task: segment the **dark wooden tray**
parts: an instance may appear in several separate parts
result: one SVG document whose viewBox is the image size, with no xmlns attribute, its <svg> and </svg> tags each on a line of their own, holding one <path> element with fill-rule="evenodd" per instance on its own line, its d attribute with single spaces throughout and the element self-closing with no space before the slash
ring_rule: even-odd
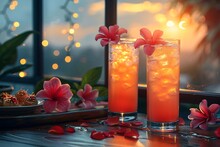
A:
<svg viewBox="0 0 220 147">
<path fill-rule="evenodd" d="M 108 113 L 108 109 L 106 108 L 101 108 L 97 109 L 96 108 L 92 109 L 74 109 L 70 110 L 67 112 L 51 113 L 47 114 L 45 113 L 29 115 L 13 116 L 0 116 L 0 128 L 5 128 L 24 127 L 39 125 L 46 124 L 51 124 L 65 122 L 80 120 L 86 119 L 90 119 L 97 118 L 106 117 Z"/>
</svg>

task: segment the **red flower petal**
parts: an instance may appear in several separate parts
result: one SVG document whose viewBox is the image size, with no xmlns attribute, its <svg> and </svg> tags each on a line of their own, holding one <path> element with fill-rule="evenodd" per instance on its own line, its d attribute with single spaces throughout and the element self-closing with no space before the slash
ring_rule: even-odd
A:
<svg viewBox="0 0 220 147">
<path fill-rule="evenodd" d="M 107 36 L 109 32 L 107 27 L 105 26 L 100 26 L 99 28 L 99 32 L 102 33 Z"/>
<path fill-rule="evenodd" d="M 207 100 L 203 99 L 201 103 L 199 104 L 199 108 L 201 112 L 207 116 L 209 116 L 209 110 L 207 106 Z"/>
<path fill-rule="evenodd" d="M 220 109 L 220 105 L 218 104 L 213 104 L 209 106 L 209 110 L 212 111 L 210 112 L 216 114 L 219 110 Z"/>
<path fill-rule="evenodd" d="M 119 26 L 117 25 L 112 25 L 114 26 L 109 26 L 109 36 L 107 37 L 114 38 L 117 34 L 117 30 L 118 32 Z"/>
<path fill-rule="evenodd" d="M 153 34 L 152 40 L 154 44 L 156 41 L 156 40 L 161 39 L 159 38 L 163 35 L 163 31 L 159 30 L 155 30 Z"/>
<path fill-rule="evenodd" d="M 118 125 L 124 127 L 131 127 L 133 125 L 131 123 L 127 122 L 122 122 Z"/>
<path fill-rule="evenodd" d="M 107 125 L 112 126 L 120 124 L 119 123 L 119 117 L 115 116 L 117 117 L 108 117 L 108 119 L 106 121 Z"/>
<path fill-rule="evenodd" d="M 124 33 L 127 33 L 127 30 L 123 28 L 119 28 L 119 26 L 117 25 L 111 25 L 113 26 L 109 26 L 109 30 L 107 27 L 103 26 L 99 27 L 99 32 L 102 34 L 97 34 L 95 38 L 96 42 L 99 39 L 101 39 L 100 44 L 103 46 L 107 45 L 110 42 L 114 43 L 118 43 L 120 39 L 120 35 Z"/>
<path fill-rule="evenodd" d="M 141 30 L 140 28 L 140 34 L 146 41 L 151 40 L 152 36 L 152 35 L 151 31 L 146 28 L 142 28 Z"/>
<path fill-rule="evenodd" d="M 43 105 L 43 107 L 46 113 L 50 113 L 54 111 L 56 107 L 57 101 L 50 100 L 46 100 Z"/>
<path fill-rule="evenodd" d="M 185 122 L 183 118 L 179 117 L 179 122 L 177 123 L 181 126 L 185 125 Z"/>
<path fill-rule="evenodd" d="M 188 117 L 190 120 L 195 119 L 206 119 L 207 117 L 202 113 L 200 113 L 202 112 L 195 108 L 190 108 L 191 113 Z"/>
<path fill-rule="evenodd" d="M 220 138 L 220 127 L 218 127 L 214 132 L 217 137 Z"/>
<path fill-rule="evenodd" d="M 130 123 L 134 126 L 139 126 L 143 125 L 143 122 L 139 121 L 135 121 Z"/>
<path fill-rule="evenodd" d="M 119 28 L 121 29 L 118 29 L 118 35 L 120 35 L 124 33 L 127 33 L 127 30 L 123 28 Z"/>
<path fill-rule="evenodd" d="M 64 130 L 66 130 L 66 132 L 70 133 L 74 133 L 75 131 L 75 129 L 71 127 L 68 127 Z"/>
<path fill-rule="evenodd" d="M 147 43 L 146 42 L 144 39 L 140 38 L 138 39 L 134 42 L 134 47 L 137 48 Z"/>
<path fill-rule="evenodd" d="M 102 39 L 100 43 L 102 45 L 100 46 L 105 46 L 109 43 L 109 39 L 105 38 L 103 39 Z"/>
<path fill-rule="evenodd" d="M 126 138 L 137 139 L 138 139 L 139 135 L 138 131 L 133 129 L 126 131 L 124 135 Z"/>
<path fill-rule="evenodd" d="M 54 77 L 52 78 L 48 81 L 44 81 L 43 87 L 48 93 L 49 95 L 50 93 L 50 97 L 53 96 L 52 94 L 56 93 L 57 89 L 61 86 L 61 82 L 58 78 Z"/>
<path fill-rule="evenodd" d="M 106 38 L 106 36 L 102 34 L 97 34 L 95 37 L 96 42 L 98 39 Z"/>
<path fill-rule="evenodd" d="M 107 138 L 113 138 L 114 136 L 115 135 L 111 132 L 103 132 L 104 136 Z"/>
<path fill-rule="evenodd" d="M 64 84 L 60 86 L 54 94 L 53 98 L 59 100 L 67 100 L 71 99 L 71 98 L 73 95 L 72 90 L 71 92 L 69 84 Z"/>
<path fill-rule="evenodd" d="M 204 130 L 207 130 L 208 128 L 208 127 L 206 122 L 202 123 L 199 125 L 199 129 L 200 128 Z"/>
<path fill-rule="evenodd" d="M 48 94 L 47 91 L 43 90 L 39 90 L 41 91 L 37 92 L 36 96 L 37 98 L 41 98 L 45 99 L 46 98 L 52 100 Z"/>
<path fill-rule="evenodd" d="M 69 110 L 71 104 L 70 100 L 66 100 L 60 101 L 62 100 L 58 101 L 57 102 L 57 106 L 56 110 L 59 112 L 64 112 Z"/>
<path fill-rule="evenodd" d="M 56 125 L 57 126 L 52 126 L 48 132 L 49 133 L 53 134 L 62 135 L 64 134 L 64 130 L 63 127 Z"/>
<path fill-rule="evenodd" d="M 144 51 L 146 55 L 151 56 L 153 53 L 155 49 L 154 47 L 148 44 L 147 43 L 144 47 Z"/>
<path fill-rule="evenodd" d="M 90 137 L 93 139 L 97 140 L 101 140 L 105 138 L 105 137 L 104 133 L 96 131 L 92 131 Z"/>
<path fill-rule="evenodd" d="M 91 101 L 85 101 L 83 102 L 78 106 L 85 108 L 86 109 L 94 108 L 96 103 L 95 103 Z"/>
<path fill-rule="evenodd" d="M 197 120 L 195 119 L 190 122 L 190 127 L 193 128 L 197 128 L 200 124 L 205 123 L 205 120 Z"/>
<path fill-rule="evenodd" d="M 124 135 L 127 130 L 127 128 L 121 127 L 123 128 L 118 128 L 116 131 L 116 133 L 120 135 Z M 130 130 L 130 129 L 129 128 L 129 130 Z"/>
</svg>

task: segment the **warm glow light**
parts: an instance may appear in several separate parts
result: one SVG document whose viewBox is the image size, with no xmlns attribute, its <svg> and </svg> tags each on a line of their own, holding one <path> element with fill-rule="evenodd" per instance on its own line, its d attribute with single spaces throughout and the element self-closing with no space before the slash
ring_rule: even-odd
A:
<svg viewBox="0 0 220 147">
<path fill-rule="evenodd" d="M 76 23 L 72 26 L 76 29 L 77 29 L 81 26 L 77 23 Z"/>
<path fill-rule="evenodd" d="M 73 13 L 72 16 L 74 18 L 78 18 L 78 13 Z"/>
<path fill-rule="evenodd" d="M 165 15 L 160 13 L 158 14 L 156 14 L 155 17 L 156 21 L 160 22 L 161 23 L 167 22 L 166 21 L 167 19 Z"/>
<path fill-rule="evenodd" d="M 69 35 L 68 36 L 68 41 L 72 41 L 73 40 L 73 36 Z"/>
<path fill-rule="evenodd" d="M 178 13 L 176 9 L 170 9 L 169 11 L 169 15 L 172 17 L 176 17 Z"/>
<path fill-rule="evenodd" d="M 65 58 L 65 62 L 68 63 L 70 63 L 72 59 L 71 58 L 70 56 L 66 56 Z"/>
<path fill-rule="evenodd" d="M 10 5 L 9 8 L 10 10 L 14 10 L 16 6 L 12 5 Z"/>
<path fill-rule="evenodd" d="M 27 73 L 22 71 L 20 72 L 19 73 L 19 77 L 23 78 L 24 77 L 28 74 Z"/>
<path fill-rule="evenodd" d="M 145 1 L 142 3 L 127 3 L 125 2 L 120 4 L 118 9 L 121 11 L 128 12 L 140 12 L 147 11 L 153 13 L 154 13 L 158 12 L 162 10 L 162 4 L 160 3 L 153 2 L 155 3 L 149 1 Z"/>
<path fill-rule="evenodd" d="M 71 28 L 70 30 L 69 28 L 69 34 L 74 34 L 75 30 Z"/>
<path fill-rule="evenodd" d="M 57 70 L 59 66 L 57 63 L 53 63 L 55 64 L 52 64 L 52 69 Z"/>
<path fill-rule="evenodd" d="M 72 1 L 76 4 L 79 3 L 79 0 L 74 0 Z"/>
<path fill-rule="evenodd" d="M 16 21 L 13 23 L 14 28 L 15 27 L 19 27 L 20 25 L 20 23 Z"/>
<path fill-rule="evenodd" d="M 168 22 L 167 20 L 167 24 L 166 22 L 167 27 L 174 27 L 175 25 L 176 24 L 172 21 L 170 19 Z"/>
<path fill-rule="evenodd" d="M 82 45 L 78 42 L 76 42 L 75 45 L 76 48 L 78 48 Z"/>
<path fill-rule="evenodd" d="M 16 7 L 18 5 L 18 1 L 17 0 L 13 0 L 11 3 L 11 5 L 14 5 Z"/>
<path fill-rule="evenodd" d="M 55 55 L 53 56 L 59 56 L 60 55 L 60 51 L 58 50 L 54 50 L 53 54 Z"/>
<path fill-rule="evenodd" d="M 45 47 L 49 45 L 47 44 L 49 44 L 47 40 L 43 40 L 42 43 L 42 45 Z"/>
<path fill-rule="evenodd" d="M 68 30 L 64 29 L 60 32 L 65 35 L 67 32 L 67 31 Z"/>
<path fill-rule="evenodd" d="M 184 21 L 180 21 L 179 24 L 179 28 L 183 30 L 187 29 L 185 27 L 186 22 Z"/>
<path fill-rule="evenodd" d="M 20 58 L 20 64 L 22 65 L 26 64 L 27 60 L 26 62 L 26 59 L 22 58 L 21 60 Z"/>
</svg>

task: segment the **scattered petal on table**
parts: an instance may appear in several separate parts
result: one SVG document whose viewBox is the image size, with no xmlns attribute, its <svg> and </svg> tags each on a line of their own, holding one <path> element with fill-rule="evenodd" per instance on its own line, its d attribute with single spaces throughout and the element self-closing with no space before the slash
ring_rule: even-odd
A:
<svg viewBox="0 0 220 147">
<path fill-rule="evenodd" d="M 76 130 L 72 127 L 68 127 L 64 130 L 66 130 L 66 132 L 70 133 L 74 133 L 75 131 Z"/>
<path fill-rule="evenodd" d="M 120 118 L 116 116 L 114 117 L 108 117 L 107 121 L 106 119 L 106 124 L 110 126 L 118 125 L 120 123 L 119 119 Z"/>
<path fill-rule="evenodd" d="M 49 133 L 53 134 L 62 135 L 64 134 L 64 130 L 63 127 L 56 125 L 57 126 L 52 126 L 48 132 Z"/>
</svg>

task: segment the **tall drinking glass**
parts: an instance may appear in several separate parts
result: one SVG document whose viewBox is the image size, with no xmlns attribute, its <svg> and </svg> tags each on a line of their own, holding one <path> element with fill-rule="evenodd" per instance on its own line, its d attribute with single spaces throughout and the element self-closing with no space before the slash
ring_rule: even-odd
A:
<svg viewBox="0 0 220 147">
<path fill-rule="evenodd" d="M 137 115 L 138 89 L 138 75 L 139 55 L 139 50 L 134 48 L 134 43 L 135 39 L 131 39 L 123 38 L 117 43 L 110 43 L 109 46 L 109 66 L 108 89 L 108 99 L 109 115 L 113 116 L 115 115 L 120 116 L 120 120 L 123 121 L 127 121 L 131 120 L 136 119 Z"/>
<path fill-rule="evenodd" d="M 150 56 L 147 57 L 147 118 L 148 122 L 147 125 L 149 129 L 153 131 L 164 132 L 172 132 L 177 130 L 178 119 L 179 117 L 179 90 L 180 68 L 180 40 L 164 40 L 166 43 L 162 45 L 154 45 L 155 49 L 154 53 Z"/>
</svg>

